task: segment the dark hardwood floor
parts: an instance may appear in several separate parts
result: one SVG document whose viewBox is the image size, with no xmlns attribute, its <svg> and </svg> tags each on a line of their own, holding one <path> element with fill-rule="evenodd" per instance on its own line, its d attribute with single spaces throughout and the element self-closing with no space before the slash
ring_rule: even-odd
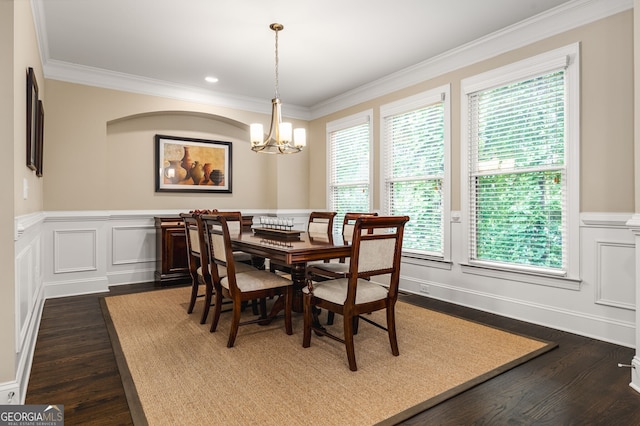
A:
<svg viewBox="0 0 640 426">
<path fill-rule="evenodd" d="M 409 425 L 640 425 L 640 394 L 629 388 L 630 374 L 629 369 L 616 367 L 618 363 L 631 363 L 635 350 L 451 304 L 417 296 L 405 296 L 408 300 L 419 305 L 511 331 L 559 343 L 558 348 L 475 387 L 402 423 Z M 26 400 L 26 404 L 65 404 L 65 424 L 118 425 L 132 424 L 131 418 L 98 299 L 105 294 L 97 294 L 46 300 L 36 346 Z M 153 290 L 155 286 L 151 283 L 111 287 L 111 294 Z"/>
</svg>

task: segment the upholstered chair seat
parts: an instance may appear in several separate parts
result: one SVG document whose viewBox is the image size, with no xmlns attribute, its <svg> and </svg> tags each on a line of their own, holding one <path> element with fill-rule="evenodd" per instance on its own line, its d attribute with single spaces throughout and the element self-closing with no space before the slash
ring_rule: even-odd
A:
<svg viewBox="0 0 640 426">
<path fill-rule="evenodd" d="M 344 278 L 332 280 L 313 283 L 313 295 L 329 302 L 342 305 L 347 298 L 348 283 L 348 279 Z M 364 279 L 357 279 L 357 290 L 355 304 L 362 304 L 385 299 L 388 295 L 388 289 L 380 285 Z M 303 293 L 309 293 L 309 289 L 306 287 L 302 289 Z"/>
</svg>

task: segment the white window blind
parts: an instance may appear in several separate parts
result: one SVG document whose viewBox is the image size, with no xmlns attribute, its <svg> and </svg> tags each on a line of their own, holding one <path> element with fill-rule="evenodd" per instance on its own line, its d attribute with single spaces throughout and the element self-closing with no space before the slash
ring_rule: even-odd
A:
<svg viewBox="0 0 640 426">
<path fill-rule="evenodd" d="M 370 164 L 371 160 L 370 145 L 371 133 L 369 119 L 364 122 L 335 130 L 330 130 L 328 135 L 329 155 L 329 210 L 338 212 L 334 222 L 334 232 L 341 232 L 342 224 L 345 213 L 350 212 L 367 212 L 371 210 L 370 193 L 370 177 L 371 169 Z"/>
<path fill-rule="evenodd" d="M 385 212 L 392 215 L 408 215 L 411 219 L 405 226 L 403 245 L 403 251 L 423 253 L 440 257 L 444 256 L 444 220 L 443 201 L 445 173 L 445 110 L 444 95 L 439 95 L 427 104 L 397 113 L 383 114 L 383 127 Z"/>
<path fill-rule="evenodd" d="M 468 137 L 469 241 L 470 261 L 476 261 L 507 265 L 520 269 L 563 274 L 567 267 L 567 222 L 566 218 L 567 188 L 565 125 L 566 100 L 565 69 L 563 67 L 532 77 L 468 94 Z"/>
</svg>

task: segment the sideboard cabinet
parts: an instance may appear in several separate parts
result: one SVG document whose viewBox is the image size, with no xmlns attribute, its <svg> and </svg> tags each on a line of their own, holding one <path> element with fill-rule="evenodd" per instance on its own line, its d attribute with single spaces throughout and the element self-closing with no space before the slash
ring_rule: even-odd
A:
<svg viewBox="0 0 640 426">
<path fill-rule="evenodd" d="M 179 216 L 160 216 L 154 218 L 156 233 L 156 260 L 155 283 L 162 286 L 189 282 L 191 279 L 187 257 L 186 239 L 183 222 Z"/>
</svg>

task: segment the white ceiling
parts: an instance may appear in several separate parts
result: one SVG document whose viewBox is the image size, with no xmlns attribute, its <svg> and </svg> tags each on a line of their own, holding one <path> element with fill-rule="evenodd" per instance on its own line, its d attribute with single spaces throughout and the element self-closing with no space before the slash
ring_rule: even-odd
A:
<svg viewBox="0 0 640 426">
<path fill-rule="evenodd" d="M 284 103 L 307 109 L 346 92 L 469 43 L 477 39 L 568 3 L 585 3 L 585 0 L 217 0 L 32 0 L 37 33 L 46 77 L 73 80 L 60 75 L 62 69 L 70 75 L 94 72 L 113 78 L 130 78 L 141 83 L 162 82 L 178 87 L 255 99 L 269 106 L 274 93 L 275 70 L 274 57 L 275 34 L 268 25 L 277 21 L 286 27 L 279 34 L 279 67 L 280 97 Z M 214 84 L 206 83 L 203 78 L 211 74 L 220 80 Z M 47 70 L 59 70 L 49 76 Z"/>
</svg>

